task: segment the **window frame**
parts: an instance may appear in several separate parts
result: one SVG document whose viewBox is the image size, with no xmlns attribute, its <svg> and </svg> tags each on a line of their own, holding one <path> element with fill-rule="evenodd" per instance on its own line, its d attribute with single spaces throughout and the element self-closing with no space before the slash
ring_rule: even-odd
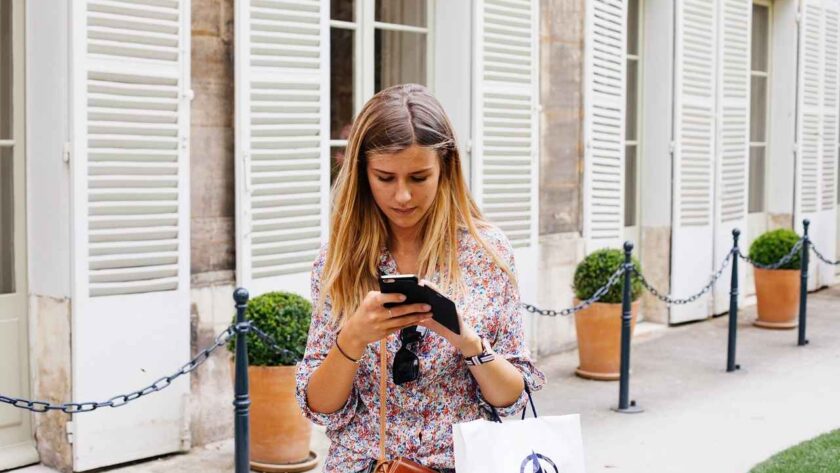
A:
<svg viewBox="0 0 840 473">
<path fill-rule="evenodd" d="M 764 156 L 762 209 L 757 212 L 750 212 L 749 197 L 751 193 L 752 179 L 748 179 L 747 187 L 747 215 L 767 213 L 768 199 L 768 166 L 771 144 L 771 125 L 772 103 L 771 97 L 772 87 L 773 54 L 772 50 L 773 42 L 773 25 L 774 19 L 773 4 L 771 0 L 752 0 L 752 6 L 758 5 L 767 8 L 768 12 L 767 23 L 767 72 L 762 76 L 766 78 L 765 94 L 764 129 L 764 142 L 755 142 L 748 136 L 749 141 L 748 150 L 748 161 L 753 147 L 764 146 Z M 761 76 L 761 73 L 757 74 L 752 68 L 752 54 L 750 54 L 750 87 L 752 87 L 752 77 Z M 752 36 L 752 31 L 754 16 L 750 17 L 750 39 Z M 752 96 L 750 92 L 750 121 L 752 121 Z M 748 134 L 751 134 L 751 129 L 748 129 Z M 748 165 L 748 178 L 750 174 Z M 752 43 L 749 50 L 752 51 Z"/>
<path fill-rule="evenodd" d="M 388 23 L 375 20 L 375 14 L 376 0 L 354 0 L 354 22 L 329 19 L 329 29 L 336 28 L 354 31 L 353 77 L 354 95 L 353 113 L 354 117 L 358 114 L 365 102 L 375 94 L 375 33 L 377 29 L 382 30 L 422 33 L 426 35 L 426 83 L 433 94 L 435 90 L 434 77 L 435 52 L 434 45 L 434 32 L 435 6 L 436 0 L 421 0 L 426 2 L 426 11 L 427 27 L 421 27 Z M 348 139 L 335 139 L 329 138 L 330 157 L 335 148 L 347 147 Z"/>
<path fill-rule="evenodd" d="M 644 70 L 642 63 L 644 57 L 645 31 L 644 24 L 645 0 L 631 0 L 637 2 L 638 6 L 637 31 L 637 53 L 633 55 L 625 52 L 625 60 L 628 64 L 632 60 L 636 62 L 636 108 L 635 113 L 636 127 L 634 140 L 627 140 L 626 131 L 622 141 L 625 151 L 625 174 L 627 170 L 627 161 L 626 150 L 628 146 L 635 146 L 635 179 L 636 191 L 634 196 L 635 222 L 628 226 L 625 217 L 626 211 L 621 214 L 623 229 L 632 228 L 640 228 L 642 212 L 641 201 L 641 166 L 643 126 L 644 91 Z M 629 38 L 629 30 L 630 26 L 628 21 L 626 34 Z M 628 87 L 625 84 L 625 106 Z M 624 195 L 626 200 L 626 189 Z M 625 122 L 625 130 L 627 125 Z"/>
<path fill-rule="evenodd" d="M 0 148 L 12 150 L 8 158 L 12 160 L 12 180 L 13 184 L 12 199 L 12 227 L 11 278 L 13 286 L 10 292 L 0 293 L 0 298 L 24 297 L 27 292 L 28 270 L 28 258 L 26 236 L 26 216 L 27 200 L 25 145 L 26 141 L 25 90 L 25 12 L 25 3 L 21 0 L 12 0 L 7 3 L 12 10 L 10 21 L 11 30 L 9 35 L 12 43 L 11 50 L 11 96 L 13 111 L 11 117 L 11 136 L 6 138 L 0 137 Z"/>
</svg>

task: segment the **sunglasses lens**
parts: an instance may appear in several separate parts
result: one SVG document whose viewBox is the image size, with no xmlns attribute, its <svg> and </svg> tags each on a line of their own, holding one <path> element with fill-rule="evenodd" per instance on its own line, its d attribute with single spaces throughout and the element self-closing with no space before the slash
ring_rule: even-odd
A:
<svg viewBox="0 0 840 473">
<path fill-rule="evenodd" d="M 419 330 L 417 330 L 416 326 L 412 326 L 401 330 L 400 333 L 400 339 L 403 344 L 413 343 L 419 341 L 422 335 Z"/>
<path fill-rule="evenodd" d="M 419 378 L 420 370 L 420 365 L 418 357 L 414 353 L 403 347 L 395 354 L 392 372 L 394 381 L 398 385 L 413 381 Z"/>
</svg>

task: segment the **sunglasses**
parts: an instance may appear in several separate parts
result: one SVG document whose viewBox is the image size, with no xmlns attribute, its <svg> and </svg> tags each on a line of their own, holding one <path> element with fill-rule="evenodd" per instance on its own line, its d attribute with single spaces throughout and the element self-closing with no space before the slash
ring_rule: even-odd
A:
<svg viewBox="0 0 840 473">
<path fill-rule="evenodd" d="M 401 345 L 395 356 L 392 368 L 393 379 L 395 384 L 399 385 L 417 380 L 420 375 L 420 364 L 418 356 L 409 347 L 419 342 L 423 337 L 423 333 L 420 332 L 416 326 L 413 326 L 401 329 L 400 334 Z"/>
</svg>

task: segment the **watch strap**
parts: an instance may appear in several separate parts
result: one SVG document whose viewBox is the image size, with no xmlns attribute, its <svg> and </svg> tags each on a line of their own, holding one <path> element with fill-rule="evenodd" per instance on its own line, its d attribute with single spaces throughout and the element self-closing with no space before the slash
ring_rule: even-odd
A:
<svg viewBox="0 0 840 473">
<path fill-rule="evenodd" d="M 464 357 L 464 360 L 467 366 L 475 366 L 491 362 L 495 359 L 495 353 L 493 353 L 486 339 L 482 337 L 481 341 L 482 345 L 482 351 L 480 354 L 470 357 Z"/>
</svg>

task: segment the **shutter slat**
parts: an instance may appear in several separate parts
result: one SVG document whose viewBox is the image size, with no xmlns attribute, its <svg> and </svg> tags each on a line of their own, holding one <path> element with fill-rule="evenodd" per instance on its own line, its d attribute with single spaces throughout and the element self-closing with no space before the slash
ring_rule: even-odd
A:
<svg viewBox="0 0 840 473">
<path fill-rule="evenodd" d="M 121 242 L 130 241 L 171 239 L 176 237 L 178 230 L 177 226 L 159 226 L 155 227 L 130 227 L 103 229 L 93 229 L 89 231 L 89 240 L 91 244 L 102 242 Z"/>
</svg>

